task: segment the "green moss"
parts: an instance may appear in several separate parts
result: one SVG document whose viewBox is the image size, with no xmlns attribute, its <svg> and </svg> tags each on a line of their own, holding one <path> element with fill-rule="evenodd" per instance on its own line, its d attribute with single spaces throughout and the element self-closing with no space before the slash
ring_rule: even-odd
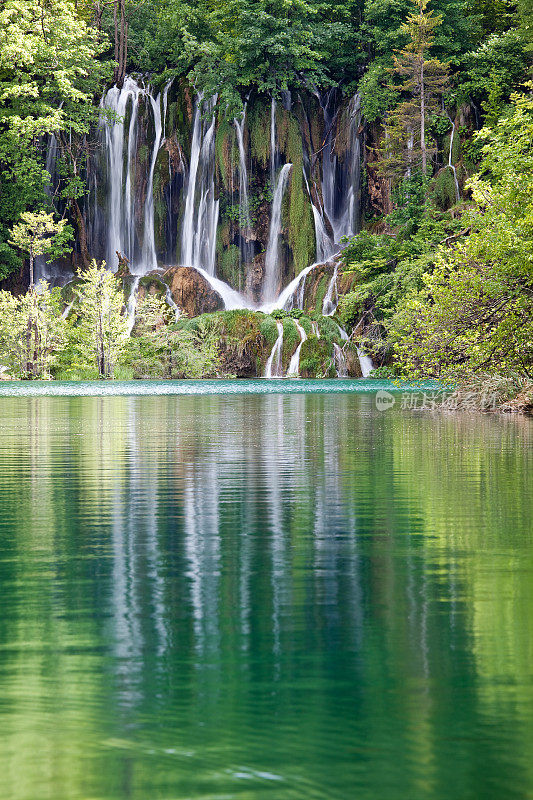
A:
<svg viewBox="0 0 533 800">
<path fill-rule="evenodd" d="M 298 320 L 301 326 L 304 330 L 307 336 L 313 335 L 312 323 L 309 317 L 302 315 Z"/>
<path fill-rule="evenodd" d="M 332 343 L 322 337 L 319 339 L 313 334 L 303 343 L 300 353 L 300 376 L 307 378 L 328 378 L 336 376 L 336 371 L 334 359 Z"/>
<path fill-rule="evenodd" d="M 317 322 L 321 338 L 322 338 L 331 344 L 334 342 L 338 344 L 342 344 L 342 338 L 339 331 L 339 327 L 331 317 L 321 317 Z"/>
<path fill-rule="evenodd" d="M 295 276 L 313 261 L 315 250 L 315 233 L 312 212 L 307 192 L 304 185 L 301 169 L 293 167 L 288 202 L 288 217 L 289 243 L 292 253 Z"/>
<path fill-rule="evenodd" d="M 244 271 L 242 263 L 240 261 L 240 251 L 238 246 L 232 244 L 221 250 L 218 267 L 219 277 L 231 285 L 239 289 L 242 288 L 244 281 Z"/>
<path fill-rule="evenodd" d="M 251 111 L 248 116 L 248 126 L 250 134 L 250 146 L 252 158 L 259 162 L 261 166 L 266 167 L 270 160 L 271 155 L 270 150 L 270 115 L 263 105 L 256 105 Z"/>
<path fill-rule="evenodd" d="M 317 311 L 321 311 L 323 303 L 324 298 L 330 281 L 330 275 L 325 274 L 320 280 L 316 290 L 315 299 L 315 308 Z"/>
<path fill-rule="evenodd" d="M 278 331 L 276 321 L 271 315 L 265 315 L 260 324 L 260 332 L 263 337 L 270 352 L 278 336 Z"/>
<path fill-rule="evenodd" d="M 294 321 L 290 318 L 286 317 L 282 320 L 283 330 L 282 364 L 284 371 L 288 368 L 291 358 L 300 343 L 300 336 Z"/>
</svg>

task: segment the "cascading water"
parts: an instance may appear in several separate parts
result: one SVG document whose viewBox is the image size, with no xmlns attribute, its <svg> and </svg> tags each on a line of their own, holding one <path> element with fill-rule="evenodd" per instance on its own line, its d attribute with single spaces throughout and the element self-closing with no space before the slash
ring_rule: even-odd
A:
<svg viewBox="0 0 533 800">
<path fill-rule="evenodd" d="M 251 232 L 251 224 L 248 189 L 248 174 L 246 160 L 246 152 L 244 142 L 244 129 L 246 117 L 246 103 L 240 120 L 234 119 L 239 156 L 239 222 L 244 238 L 241 242 L 240 253 L 241 262 L 248 263 L 251 259 L 253 254 L 253 250 L 250 246 L 249 240 Z"/>
<path fill-rule="evenodd" d="M 335 313 L 338 303 L 338 289 L 337 285 L 338 267 L 339 265 L 337 260 L 335 263 L 333 274 L 324 297 L 322 308 L 322 314 L 325 316 L 330 316 Z"/>
<path fill-rule="evenodd" d="M 451 170 L 454 178 L 455 196 L 456 203 L 459 203 L 461 198 L 459 183 L 457 175 L 457 170 L 453 162 L 453 146 L 454 138 L 456 127 L 454 122 L 448 113 L 447 115 L 449 120 L 452 126 L 450 137 L 449 154 L 448 162 L 448 166 Z"/>
<path fill-rule="evenodd" d="M 342 348 L 338 344 L 334 343 L 333 347 L 334 351 L 335 364 L 336 364 L 337 377 L 347 377 L 348 373 L 346 359 Z"/>
<path fill-rule="evenodd" d="M 264 378 L 281 377 L 282 375 L 282 359 L 283 337 L 283 324 L 278 320 L 276 323 L 278 332 L 278 336 L 274 344 L 271 352 L 266 364 Z"/>
<path fill-rule="evenodd" d="M 115 120 L 102 119 L 101 126 L 106 153 L 109 190 L 106 257 L 108 265 L 113 268 L 117 266 L 117 251 L 128 259 L 132 274 L 142 275 L 155 268 L 157 264 L 154 230 L 154 208 L 153 185 L 156 162 L 162 140 L 162 130 L 164 119 L 162 111 L 166 111 L 169 82 L 162 93 L 154 97 L 149 87 L 141 87 L 134 78 L 127 76 L 121 89 L 115 86 L 110 89 L 102 100 L 101 107 L 115 113 Z M 145 193 L 142 231 L 136 229 L 137 214 L 135 185 L 139 129 L 139 109 L 141 96 L 150 102 L 154 127 L 154 136 Z M 126 140 L 125 120 L 129 108 L 130 114 Z M 123 155 L 126 147 L 126 161 Z"/>
<path fill-rule="evenodd" d="M 273 191 L 263 274 L 246 289 L 262 299 L 259 306 L 232 287 L 235 280 L 239 289 L 251 274 L 253 256 L 262 234 L 250 217 L 251 187 L 262 189 L 257 177 L 249 168 L 256 163 L 248 149 L 254 133 L 247 134 L 246 108 L 233 122 L 238 154 L 238 179 L 235 185 L 230 171 L 229 189 L 219 182 L 222 155 L 215 147 L 217 97 L 197 96 L 193 110 L 190 153 L 186 155 L 174 130 L 169 128 L 169 119 L 175 119 L 175 111 L 167 113 L 169 84 L 156 97 L 149 87 L 128 76 L 122 88 L 112 87 L 101 102 L 117 115 L 112 123 L 102 117 L 101 130 L 107 169 L 98 164 L 90 173 L 87 225 L 93 252 L 98 255 L 98 241 L 107 241 L 106 256 L 110 266 L 116 266 L 116 250 L 124 254 L 130 263 L 130 271 L 138 276 L 157 268 L 157 258 L 195 268 L 222 297 L 226 308 L 259 308 L 265 312 L 278 308 L 304 307 L 307 274 L 317 265 L 328 262 L 338 249 L 340 237 L 353 233 L 358 227 L 360 153 L 359 132 L 360 115 L 357 95 L 346 106 L 338 103 L 333 91 L 321 103 L 324 116 L 324 144 L 317 153 L 317 169 L 304 159 L 303 173 L 314 221 L 317 262 L 305 268 L 282 289 L 282 262 L 290 268 L 291 248 L 281 249 L 283 238 L 281 211 L 292 165 L 284 162 L 285 144 L 278 140 L 278 114 L 292 114 L 288 95 L 281 110 L 273 97 L 270 104 L 270 164 L 266 168 Z M 234 184 L 239 193 L 239 226 L 230 226 L 229 235 L 219 225 L 219 193 L 231 203 Z M 236 267 L 224 266 L 216 252 L 217 234 L 224 236 L 222 248 L 239 248 Z M 324 298 L 323 313 L 332 315 L 337 305 L 337 264 Z M 155 236 L 155 229 L 164 231 L 163 250 Z M 166 158 L 157 158 L 163 144 L 168 154 L 168 173 Z M 148 158 L 138 155 L 148 144 Z M 154 185 L 159 193 L 157 206 L 154 197 Z M 221 219 L 221 226 L 227 225 L 227 216 Z M 217 262 L 223 270 L 217 277 Z M 105 213 L 101 198 L 106 195 Z"/>
<path fill-rule="evenodd" d="M 334 244 L 338 246 L 343 236 L 350 236 L 357 232 L 359 224 L 360 160 L 360 141 L 359 137 L 360 115 L 360 98 L 357 94 L 352 97 L 347 110 L 348 128 L 346 137 L 348 144 L 342 163 L 335 151 L 335 128 L 338 111 L 333 102 L 335 92 L 329 92 L 324 103 L 320 97 L 323 112 L 326 135 L 323 147 L 322 162 L 322 193 L 324 209 L 333 231 Z"/>
<path fill-rule="evenodd" d="M 296 350 L 291 359 L 288 370 L 287 375 L 292 376 L 299 376 L 299 372 L 300 352 L 303 344 L 307 339 L 307 335 L 304 329 L 296 319 L 294 322 L 300 336 L 300 342 Z"/>
<path fill-rule="evenodd" d="M 292 164 L 286 163 L 281 169 L 277 179 L 276 186 L 274 191 L 268 243 L 265 258 L 265 271 L 263 289 L 263 301 L 274 301 L 277 295 L 280 280 L 279 257 L 279 239 L 281 232 L 281 211 L 283 198 Z"/>
<path fill-rule="evenodd" d="M 242 114 L 241 120 L 234 119 L 239 155 L 239 202 L 241 217 L 241 226 L 248 230 L 250 224 L 250 217 L 248 193 L 248 180 L 244 142 L 244 130 L 246 111 L 246 104 Z"/>
<path fill-rule="evenodd" d="M 206 102 L 201 94 L 197 97 L 194 115 L 193 132 L 181 246 L 181 263 L 185 266 L 202 267 L 210 276 L 215 274 L 216 236 L 219 208 L 219 202 L 215 197 L 215 108 L 217 99 L 216 95 Z"/>
<path fill-rule="evenodd" d="M 157 258 L 155 245 L 153 184 L 155 167 L 162 139 L 162 124 L 161 93 L 154 99 L 150 94 L 149 97 L 153 112 L 155 134 L 147 186 L 144 213 L 144 232 L 141 269 L 145 273 L 157 267 Z M 164 91 L 163 106 L 166 110 L 168 90 L 171 84 L 167 84 Z"/>
</svg>

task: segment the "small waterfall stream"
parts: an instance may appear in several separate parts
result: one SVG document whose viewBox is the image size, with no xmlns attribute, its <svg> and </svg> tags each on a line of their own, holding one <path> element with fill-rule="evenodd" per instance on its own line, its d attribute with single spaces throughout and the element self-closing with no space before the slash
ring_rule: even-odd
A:
<svg viewBox="0 0 533 800">
<path fill-rule="evenodd" d="M 283 336 L 283 324 L 278 320 L 276 323 L 278 332 L 278 336 L 275 342 L 269 357 L 266 363 L 264 376 L 265 378 L 280 377 L 282 376 L 282 358 Z"/>
<path fill-rule="evenodd" d="M 357 231 L 359 224 L 360 160 L 360 147 L 359 130 L 361 114 L 360 109 L 360 98 L 358 94 L 353 96 L 348 107 L 348 129 L 346 138 L 349 143 L 348 149 L 344 156 L 344 165 L 339 164 L 339 157 L 335 151 L 335 128 L 337 120 L 338 110 L 334 102 L 335 92 L 328 92 L 325 99 L 319 96 L 324 118 L 326 136 L 323 148 L 322 167 L 322 182 L 323 210 L 330 222 L 334 237 L 334 244 L 338 246 L 343 236 L 351 236 Z"/>
<path fill-rule="evenodd" d="M 149 95 L 153 113 L 155 133 L 150 168 L 147 185 L 145 206 L 144 211 L 144 232 L 142 254 L 142 269 L 144 273 L 157 267 L 157 259 L 155 245 L 153 184 L 155 166 L 161 142 L 162 132 L 161 93 L 155 98 Z M 168 89 L 168 84 L 164 91 L 166 96 Z"/>
<path fill-rule="evenodd" d="M 263 290 L 263 297 L 264 301 L 273 301 L 277 295 L 280 276 L 279 261 L 279 239 L 281 231 L 281 211 L 283 198 L 292 164 L 286 163 L 281 169 L 277 179 L 276 186 L 273 197 L 269 236 L 268 244 L 265 257 L 265 272 Z"/>
<path fill-rule="evenodd" d="M 330 316 L 334 314 L 337 308 L 338 302 L 338 289 L 337 284 L 338 268 L 339 264 L 336 260 L 332 277 L 330 280 L 323 302 L 322 309 L 322 314 L 325 316 Z"/>
<path fill-rule="evenodd" d="M 347 377 L 348 375 L 346 360 L 346 358 L 342 348 L 337 344 L 335 342 L 333 346 L 334 350 L 334 355 L 337 373 L 337 377 Z"/>
<path fill-rule="evenodd" d="M 215 117 L 216 95 L 207 101 L 203 101 L 203 96 L 199 95 L 196 101 L 190 162 L 183 228 L 181 254 L 181 263 L 185 266 L 202 267 L 210 276 L 215 274 L 216 235 L 219 209 L 219 200 L 215 199 Z"/>
<path fill-rule="evenodd" d="M 295 318 L 294 323 L 300 336 L 300 342 L 296 350 L 291 358 L 287 374 L 289 376 L 299 376 L 299 372 L 300 352 L 303 344 L 307 339 L 307 335 L 304 329 Z"/>
<path fill-rule="evenodd" d="M 458 180 L 456 167 L 453 163 L 453 144 L 456 127 L 454 122 L 449 114 L 447 114 L 449 120 L 452 126 L 450 137 L 449 154 L 448 162 L 448 166 L 451 170 L 453 174 L 454 179 L 455 195 L 456 203 L 459 203 L 461 199 L 460 189 Z"/>
</svg>

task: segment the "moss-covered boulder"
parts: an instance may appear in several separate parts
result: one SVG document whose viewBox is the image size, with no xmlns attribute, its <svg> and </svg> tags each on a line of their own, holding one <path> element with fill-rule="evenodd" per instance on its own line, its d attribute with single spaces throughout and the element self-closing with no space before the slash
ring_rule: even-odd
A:
<svg viewBox="0 0 533 800">
<path fill-rule="evenodd" d="M 326 339 L 311 335 L 302 345 L 300 352 L 300 376 L 303 378 L 332 378 L 336 376 L 336 370 L 332 343 Z"/>
</svg>

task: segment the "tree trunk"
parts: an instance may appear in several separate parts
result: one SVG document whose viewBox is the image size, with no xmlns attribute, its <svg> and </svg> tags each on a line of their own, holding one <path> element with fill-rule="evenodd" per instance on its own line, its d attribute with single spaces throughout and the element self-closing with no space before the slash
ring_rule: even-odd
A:
<svg viewBox="0 0 533 800">
<path fill-rule="evenodd" d="M 122 88 L 124 80 L 127 55 L 127 23 L 125 17 L 125 0 L 120 0 L 120 29 L 119 52 L 119 65 L 117 79 L 117 87 Z"/>
<path fill-rule="evenodd" d="M 91 260 L 88 248 L 86 227 L 84 218 L 80 208 L 76 200 L 72 198 L 71 203 L 71 207 L 75 218 L 78 231 L 78 241 L 84 268 L 86 269 L 90 266 Z"/>
<path fill-rule="evenodd" d="M 426 177 L 427 163 L 427 157 L 425 135 L 425 98 L 424 75 L 424 54 L 422 51 L 420 61 L 420 98 L 421 102 L 420 106 L 421 110 L 420 131 L 420 138 L 422 162 L 422 168 L 423 176 Z"/>
<path fill-rule="evenodd" d="M 30 290 L 33 290 L 34 284 L 34 258 L 33 249 L 34 248 L 30 247 L 29 254 L 29 286 Z"/>
<path fill-rule="evenodd" d="M 119 39 L 118 16 L 118 10 L 119 0 L 114 0 L 113 8 L 114 30 L 114 57 L 115 63 L 114 76 L 114 80 L 116 83 L 118 77 L 119 65 Z"/>
</svg>

